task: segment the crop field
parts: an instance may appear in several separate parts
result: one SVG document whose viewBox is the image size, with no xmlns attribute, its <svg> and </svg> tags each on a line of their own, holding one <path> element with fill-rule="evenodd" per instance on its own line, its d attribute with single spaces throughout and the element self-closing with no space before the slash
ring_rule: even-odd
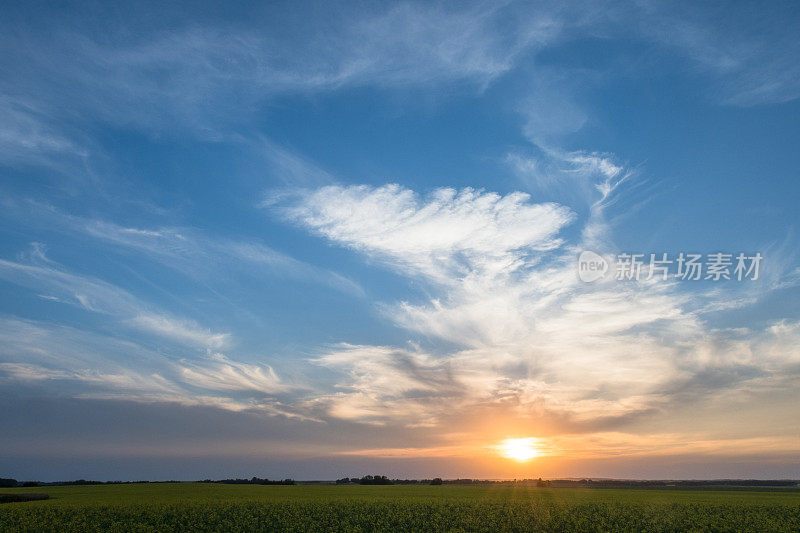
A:
<svg viewBox="0 0 800 533">
<path fill-rule="evenodd" d="M 507 531 L 800 531 L 800 492 L 793 490 L 686 490 L 542 488 L 505 486 L 337 486 L 315 485 L 272 486 L 188 483 L 42 487 L 1 490 L 6 493 L 49 493 L 49 500 L 0 504 L 0 531 Z"/>
</svg>

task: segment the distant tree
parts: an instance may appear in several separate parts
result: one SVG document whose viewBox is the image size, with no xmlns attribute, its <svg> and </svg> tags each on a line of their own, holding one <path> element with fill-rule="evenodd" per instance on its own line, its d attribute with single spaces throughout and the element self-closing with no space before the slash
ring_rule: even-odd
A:
<svg viewBox="0 0 800 533">
<path fill-rule="evenodd" d="M 358 483 L 364 485 L 389 485 L 393 484 L 391 480 L 386 476 L 382 475 L 376 475 L 374 476 L 370 475 L 366 475 L 358 480 Z"/>
<path fill-rule="evenodd" d="M 18 485 L 18 481 L 16 479 L 8 478 L 0 478 L 0 487 L 15 487 Z"/>
<path fill-rule="evenodd" d="M 336 480 L 336 484 L 349 484 L 351 481 L 349 477 L 345 477 Z"/>
<path fill-rule="evenodd" d="M 294 485 L 295 481 L 289 478 L 282 480 L 272 480 L 265 478 L 259 478 L 255 476 L 249 479 L 243 478 L 225 479 L 214 481 L 209 480 L 206 482 L 211 482 L 225 484 L 248 484 L 271 485 Z"/>
<path fill-rule="evenodd" d="M 431 480 L 430 485 L 441 485 L 443 484 L 443 480 L 440 478 L 438 477 Z"/>
</svg>

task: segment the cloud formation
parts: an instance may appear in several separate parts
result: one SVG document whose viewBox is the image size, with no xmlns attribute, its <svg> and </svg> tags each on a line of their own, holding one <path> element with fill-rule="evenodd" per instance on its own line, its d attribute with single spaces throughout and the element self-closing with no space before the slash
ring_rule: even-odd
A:
<svg viewBox="0 0 800 533">
<path fill-rule="evenodd" d="M 704 305 L 704 295 L 685 293 L 673 282 L 648 282 L 585 284 L 578 280 L 575 264 L 578 250 L 610 230 L 604 218 L 627 174 L 610 160 L 587 154 L 566 154 L 562 160 L 583 171 L 579 179 L 594 179 L 594 198 L 577 239 L 567 243 L 559 234 L 576 218 L 572 211 L 558 205 L 532 203 L 529 195 L 515 193 L 504 196 L 481 191 L 440 189 L 423 198 L 402 186 L 329 186 L 275 199 L 270 204 L 290 220 L 336 244 L 347 247 L 399 273 L 428 283 L 428 297 L 416 302 L 405 301 L 383 304 L 384 315 L 426 347 L 340 346 L 322 354 L 313 362 L 340 373 L 339 391 L 316 399 L 332 417 L 369 423 L 431 426 L 462 417 L 474 409 L 493 409 L 512 416 L 558 424 L 570 431 L 589 431 L 605 421 L 621 427 L 639 415 L 655 413 L 692 398 L 748 393 L 748 389 L 783 390 L 787 385 L 782 376 L 793 375 L 798 351 L 786 349 L 796 336 L 794 326 L 781 322 L 764 331 L 739 332 L 737 342 L 732 331 L 711 329 L 694 310 Z"/>
<path fill-rule="evenodd" d="M 333 241 L 382 260 L 389 264 L 446 284 L 471 276 L 495 276 L 510 272 L 519 267 L 518 256 L 557 248 L 561 242 L 555 235 L 574 218 L 568 209 L 552 204 L 531 204 L 526 193 L 514 193 L 506 196 L 470 189 L 458 191 L 444 188 L 433 191 L 428 197 L 421 199 L 412 191 L 395 184 L 379 187 L 355 186 L 330 186 L 302 193 L 298 201 L 281 207 L 281 212 L 289 219 Z"/>
</svg>

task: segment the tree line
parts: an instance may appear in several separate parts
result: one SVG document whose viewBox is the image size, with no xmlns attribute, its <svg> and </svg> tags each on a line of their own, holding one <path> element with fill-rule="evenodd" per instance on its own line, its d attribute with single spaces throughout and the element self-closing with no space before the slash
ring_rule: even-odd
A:
<svg viewBox="0 0 800 533">
<path fill-rule="evenodd" d="M 347 477 L 341 478 L 336 480 L 336 484 L 352 484 L 371 485 L 418 484 L 441 485 L 443 484 L 443 480 L 439 478 L 416 480 L 418 479 L 390 479 L 384 475 L 367 475 L 359 478 L 355 477 L 351 478 Z"/>
</svg>

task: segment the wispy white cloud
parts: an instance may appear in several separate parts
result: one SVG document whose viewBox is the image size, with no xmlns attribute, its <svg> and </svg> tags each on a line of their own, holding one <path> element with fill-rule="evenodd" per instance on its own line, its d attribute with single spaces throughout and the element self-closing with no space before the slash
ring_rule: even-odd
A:
<svg viewBox="0 0 800 533">
<path fill-rule="evenodd" d="M 2 69 L 9 74 L 0 84 L 0 107 L 8 117 L 0 131 L 0 156 L 8 161 L 49 161 L 55 153 L 87 154 L 86 143 L 75 141 L 79 123 L 96 121 L 163 134 L 178 131 L 215 139 L 239 139 L 243 134 L 230 126 L 246 124 L 260 106 L 281 94 L 308 95 L 364 86 L 403 89 L 439 87 L 451 83 L 466 83 L 480 90 L 521 65 L 534 66 L 528 96 L 519 107 L 526 120 L 525 133 L 541 142 L 551 134 L 577 131 L 589 117 L 573 96 L 575 69 L 534 64 L 536 52 L 580 37 L 629 38 L 677 51 L 717 77 L 715 86 L 725 102 L 740 105 L 788 101 L 800 96 L 800 73 L 795 65 L 797 23 L 788 23 L 780 5 L 760 10 L 754 24 L 749 10 L 690 5 L 676 11 L 668 3 L 650 2 L 633 6 L 611 2 L 600 7 L 581 2 L 525 4 L 515 3 L 432 4 L 405 2 L 389 6 L 318 9 L 301 21 L 288 19 L 277 7 L 269 16 L 226 26 L 191 23 L 169 28 L 130 15 L 124 27 L 101 28 L 51 21 L 23 35 L 9 22 L 4 28 Z M 282 38 L 281 31 L 264 31 L 283 24 L 292 25 L 294 39 Z M 287 154 L 272 154 L 279 160 Z"/>
<path fill-rule="evenodd" d="M 273 175 L 287 186 L 296 187 L 316 187 L 329 184 L 335 181 L 331 174 L 314 163 L 296 152 L 281 146 L 263 137 L 259 137 L 255 140 L 249 142 L 255 152 L 264 158 Z"/>
<path fill-rule="evenodd" d="M 49 299 L 70 304 L 88 311 L 113 316 L 124 324 L 172 341 L 203 347 L 218 349 L 224 346 L 230 335 L 223 333 L 214 333 L 199 326 L 191 320 L 176 318 L 163 311 L 153 310 L 153 306 L 147 304 L 129 292 L 117 286 L 90 276 L 85 276 L 69 272 L 63 267 L 47 259 L 40 247 L 33 247 L 32 257 L 40 264 L 27 264 L 0 259 L 0 278 L 47 294 Z"/>
<path fill-rule="evenodd" d="M 14 98 L 0 93 L 0 113 L 4 118 L 0 126 L 0 160 L 8 164 L 44 164 L 51 167 L 57 159 L 81 159 L 87 156 L 86 149 L 74 141 L 74 131 L 69 135 L 51 124 L 43 110 L 37 108 L 35 103 L 30 103 L 20 98 Z"/>
<path fill-rule="evenodd" d="M 53 324 L 0 317 L 0 381 L 8 386 L 20 383 L 44 386 L 46 394 L 65 395 L 80 398 L 152 403 L 175 403 L 188 406 L 206 406 L 235 411 L 251 410 L 267 414 L 312 419 L 297 409 L 282 404 L 275 395 L 291 390 L 293 386 L 282 381 L 271 367 L 234 361 L 219 353 L 207 358 L 190 360 L 171 358 L 162 352 L 156 352 L 137 344 L 105 335 Z"/>
<path fill-rule="evenodd" d="M 800 44 L 795 37 L 800 28 L 789 4 L 776 2 L 755 10 L 745 4 L 736 6 L 712 6 L 685 2 L 678 11 L 669 2 L 650 2 L 639 5 L 641 9 L 632 13 L 631 20 L 645 38 L 679 51 L 691 59 L 700 70 L 709 73 L 716 78 L 716 90 L 714 95 L 721 103 L 744 106 L 787 102 L 800 97 L 800 68 L 793 59 L 800 51 Z"/>
<path fill-rule="evenodd" d="M 287 390 L 289 387 L 281 381 L 273 369 L 266 365 L 256 365 L 234 362 L 228 359 L 225 355 L 217 353 L 201 364 L 184 362 L 182 370 L 183 379 L 189 384 L 207 389 L 224 391 L 228 390 L 241 391 L 256 391 L 264 393 L 273 393 Z"/>
<path fill-rule="evenodd" d="M 268 246 L 257 240 L 234 239 L 211 235 L 196 228 L 171 226 L 129 227 L 106 220 L 71 215 L 47 204 L 10 198 L 6 198 L 4 205 L 7 217 L 23 217 L 29 220 L 29 224 L 50 228 L 73 235 L 87 236 L 104 244 L 112 245 L 121 251 L 143 257 L 204 283 L 211 284 L 220 280 L 223 267 L 227 273 L 235 271 L 259 277 L 280 277 L 323 285 L 338 291 L 360 297 L 365 295 L 363 287 L 353 280 L 334 271 L 307 263 Z"/>
<path fill-rule="evenodd" d="M 170 319 L 160 315 L 147 315 L 141 314 L 136 316 L 128 321 L 136 328 L 169 338 L 181 340 L 191 344 L 214 349 L 221 349 L 228 343 L 230 335 L 226 333 L 215 333 L 199 328 L 197 324 L 191 321 Z"/>
<path fill-rule="evenodd" d="M 472 189 L 438 189 L 421 199 L 412 191 L 394 184 L 380 187 L 354 186 L 329 186 L 317 190 L 301 192 L 295 201 L 283 202 L 277 207 L 287 218 L 329 239 L 384 261 L 395 267 L 426 276 L 440 283 L 449 283 L 467 276 L 482 275 L 495 276 L 515 270 L 519 265 L 517 256 L 557 248 L 562 242 L 554 235 L 572 220 L 572 213 L 566 208 L 552 204 L 532 204 L 525 193 L 516 193 L 505 196 Z"/>
<path fill-rule="evenodd" d="M 65 217 L 70 219 L 76 229 L 101 240 L 129 249 L 147 253 L 149 257 L 169 267 L 197 277 L 208 279 L 216 275 L 216 267 L 223 263 L 233 269 L 245 267 L 257 269 L 263 269 L 263 273 L 320 283 L 341 291 L 363 296 L 364 291 L 357 283 L 337 273 L 305 263 L 256 241 L 249 242 L 210 237 L 190 228 L 161 227 L 156 229 L 131 228 L 104 221 Z"/>
<path fill-rule="evenodd" d="M 59 117 L 59 104 L 65 99 L 87 116 L 116 124 L 166 132 L 180 126 L 215 139 L 230 121 L 245 119 L 257 104 L 275 95 L 327 91 L 356 86 L 407 87 L 464 81 L 481 88 L 513 67 L 519 56 L 531 48 L 545 46 L 561 32 L 556 10 L 546 6 L 525 10 L 502 4 L 455 5 L 404 3 L 373 8 L 321 9 L 328 15 L 284 23 L 297 25 L 299 39 L 280 39 L 278 30 L 271 32 L 249 25 L 213 27 L 190 24 L 171 29 L 142 24 L 132 15 L 126 23 L 140 29 L 135 39 L 130 31 L 109 32 L 104 26 L 101 39 L 92 29 L 60 26 L 41 28 L 36 41 L 20 38 L 11 27 L 4 42 L 16 51 L 2 63 L 15 74 L 16 85 L 0 88 L 15 92 L 33 86 L 48 116 Z M 268 17 L 271 23 L 281 25 L 280 9 Z M 23 67 L 28 64 L 38 65 L 34 70 Z"/>
</svg>

